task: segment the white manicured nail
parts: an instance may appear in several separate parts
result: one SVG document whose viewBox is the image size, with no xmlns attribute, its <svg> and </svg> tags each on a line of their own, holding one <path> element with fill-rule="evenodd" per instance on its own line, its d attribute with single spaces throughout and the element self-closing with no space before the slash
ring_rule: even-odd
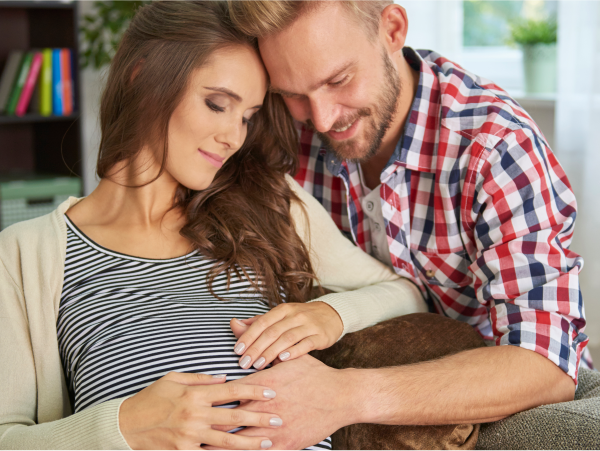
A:
<svg viewBox="0 0 600 451">
<path fill-rule="evenodd" d="M 282 419 L 280 418 L 271 418 L 269 422 L 271 426 L 278 427 L 282 426 Z"/>
<path fill-rule="evenodd" d="M 263 440 L 261 443 L 261 448 L 264 449 L 270 448 L 272 446 L 272 442 L 269 440 Z"/>
<path fill-rule="evenodd" d="M 215 374 L 217 375 L 212 375 L 213 378 L 217 379 L 221 379 L 226 377 L 226 374 Z"/>
<path fill-rule="evenodd" d="M 239 355 L 241 355 L 245 349 L 246 345 L 243 343 L 238 343 L 234 348 L 234 352 Z"/>
<path fill-rule="evenodd" d="M 263 357 L 261 357 L 253 364 L 254 368 L 258 369 L 262 367 L 266 361 L 267 360 Z"/>
<path fill-rule="evenodd" d="M 251 361 L 251 357 L 250 356 L 246 356 L 240 360 L 240 366 L 245 369 L 247 369 L 250 365 Z"/>
<path fill-rule="evenodd" d="M 286 351 L 279 354 L 279 359 L 283 361 L 288 360 L 291 354 L 289 353 L 291 352 Z"/>
<path fill-rule="evenodd" d="M 263 391 L 263 395 L 266 399 L 267 398 L 271 399 L 276 397 L 276 392 L 270 389 L 266 389 Z"/>
</svg>

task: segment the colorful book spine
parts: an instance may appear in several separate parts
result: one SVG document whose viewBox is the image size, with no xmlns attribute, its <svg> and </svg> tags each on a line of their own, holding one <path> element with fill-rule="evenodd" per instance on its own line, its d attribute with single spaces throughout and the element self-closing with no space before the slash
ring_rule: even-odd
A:
<svg viewBox="0 0 600 451">
<path fill-rule="evenodd" d="M 33 53 L 31 65 L 27 76 L 19 99 L 16 107 L 15 114 L 18 116 L 22 116 L 26 113 L 38 78 L 42 63 L 42 52 L 31 52 Z"/>
<path fill-rule="evenodd" d="M 40 87 L 39 91 L 40 95 L 39 99 L 40 109 L 40 114 L 43 116 L 50 116 L 52 113 L 52 49 L 47 48 L 42 51 L 43 57 L 40 80 L 39 83 Z"/>
<path fill-rule="evenodd" d="M 17 78 L 20 66 L 23 59 L 23 51 L 11 51 L 6 63 L 0 79 L 0 114 L 4 114 L 6 111 L 10 96 Z"/>
<path fill-rule="evenodd" d="M 67 116 L 73 114 L 73 96 L 71 70 L 71 53 L 69 49 L 61 49 L 60 55 L 62 88 L 63 94 L 63 115 Z"/>
<path fill-rule="evenodd" d="M 10 115 L 14 115 L 16 111 L 16 108 L 28 75 L 31 65 L 33 57 L 33 52 L 28 52 L 23 59 L 19 72 L 19 74 L 10 97 L 7 108 L 7 113 Z"/>
<path fill-rule="evenodd" d="M 61 74 L 60 53 L 60 49 L 52 49 L 52 106 L 53 114 L 58 116 L 63 115 L 63 101 L 62 78 Z"/>
</svg>

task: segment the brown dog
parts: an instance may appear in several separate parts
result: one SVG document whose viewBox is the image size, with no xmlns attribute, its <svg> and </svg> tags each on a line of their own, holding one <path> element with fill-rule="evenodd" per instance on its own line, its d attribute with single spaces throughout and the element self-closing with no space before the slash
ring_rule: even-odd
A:
<svg viewBox="0 0 600 451">
<path fill-rule="evenodd" d="M 363 330 L 347 335 L 334 345 L 326 350 L 316 351 L 310 354 L 333 368 L 378 368 L 410 364 L 434 359 L 466 350 L 485 346 L 484 340 L 469 325 L 437 314 L 427 313 L 417 313 L 392 319 Z M 402 426 L 371 424 L 354 424 L 341 429 L 332 435 L 334 449 L 474 449 L 478 438 L 479 424 L 471 424 L 431 426 Z"/>
</svg>

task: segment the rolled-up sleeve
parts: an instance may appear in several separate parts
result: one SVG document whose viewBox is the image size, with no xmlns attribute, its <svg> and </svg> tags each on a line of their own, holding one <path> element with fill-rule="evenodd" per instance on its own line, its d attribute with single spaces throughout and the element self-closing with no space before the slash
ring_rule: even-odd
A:
<svg viewBox="0 0 600 451">
<path fill-rule="evenodd" d="M 550 150 L 539 136 L 527 129 L 521 129 L 505 137 L 482 159 L 473 211 L 477 218 L 474 235 L 478 255 L 470 268 L 475 276 L 475 289 L 478 300 L 489 309 L 490 320 L 496 344 L 517 346 L 534 351 L 552 361 L 576 381 L 582 352 L 589 339 L 584 333 L 586 323 L 582 296 L 579 283 L 579 273 L 583 266 L 583 259 L 569 248 L 573 233 L 577 207 L 575 197 L 564 171 Z"/>
</svg>

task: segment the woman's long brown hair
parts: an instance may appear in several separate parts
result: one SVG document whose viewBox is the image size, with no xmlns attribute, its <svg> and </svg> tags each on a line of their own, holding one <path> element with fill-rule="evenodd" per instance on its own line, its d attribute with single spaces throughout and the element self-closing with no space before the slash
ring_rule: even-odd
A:
<svg viewBox="0 0 600 451">
<path fill-rule="evenodd" d="M 230 282 L 232 275 L 248 277 L 272 306 L 284 301 L 303 302 L 308 298 L 315 277 L 306 248 L 296 232 L 290 213 L 291 201 L 300 202 L 285 180 L 285 173 L 295 172 L 297 165 L 297 137 L 292 120 L 280 97 L 267 94 L 263 107 L 255 114 L 244 145 L 219 171 L 208 189 L 196 192 L 180 185 L 173 200 L 173 207 L 184 210 L 187 221 L 180 233 L 191 241 L 200 254 L 216 260 L 216 264 L 209 276 L 209 288 L 217 275 L 226 272 Z M 254 41 L 235 29 L 229 22 L 226 2 L 184 2 L 165 1 L 152 3 L 138 10 L 123 38 L 112 62 L 101 104 L 101 141 L 96 174 L 101 178 L 108 177 L 118 162 L 132 163 L 143 146 L 150 144 L 161 149 L 161 174 L 168 154 L 167 132 L 170 117 L 184 94 L 192 71 L 204 65 L 215 51 L 232 46 L 244 45 L 257 50 Z"/>
</svg>

